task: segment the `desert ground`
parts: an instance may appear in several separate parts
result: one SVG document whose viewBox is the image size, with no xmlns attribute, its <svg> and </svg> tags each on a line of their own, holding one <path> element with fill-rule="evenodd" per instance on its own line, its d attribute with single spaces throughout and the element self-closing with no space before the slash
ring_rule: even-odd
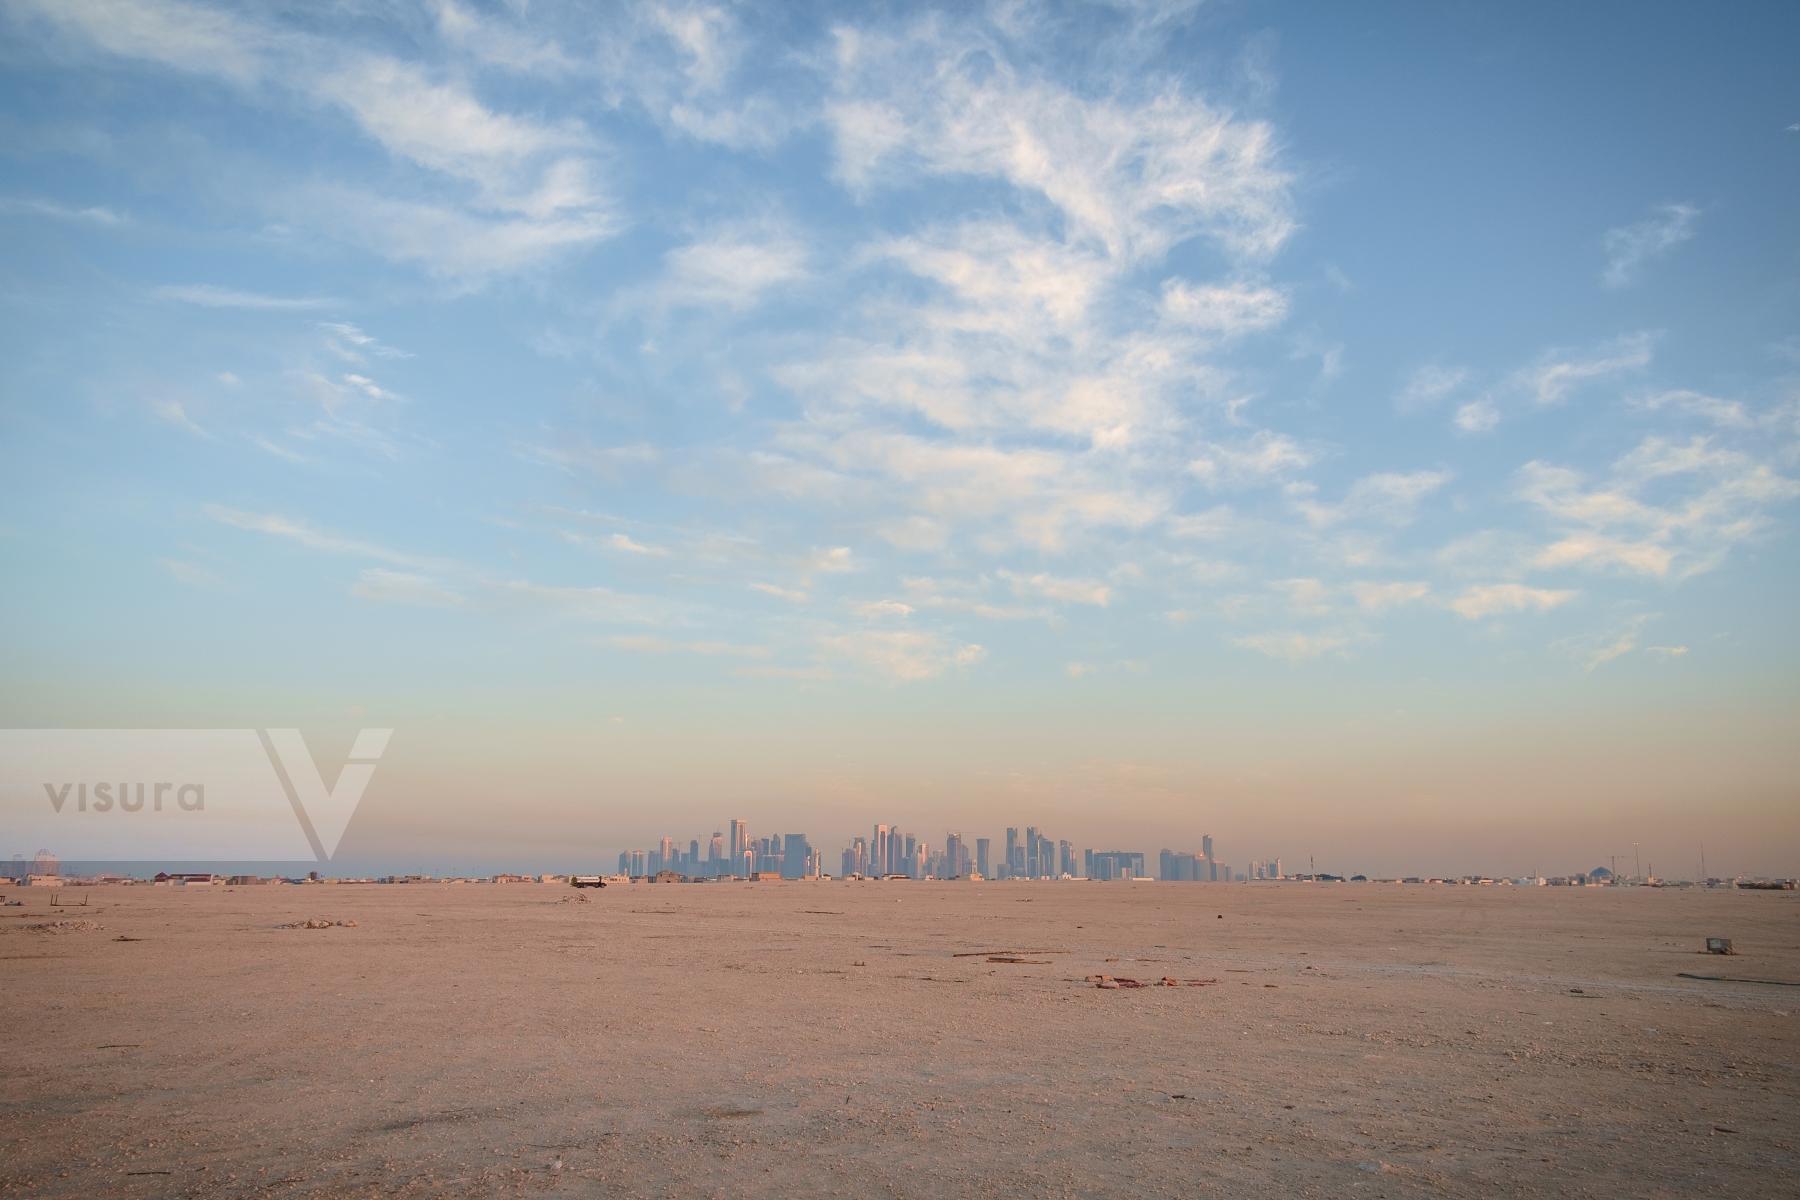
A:
<svg viewBox="0 0 1800 1200">
<path fill-rule="evenodd" d="M 1800 894 L 1339 885 L 817 882 L 615 886 L 591 893 L 545 884 L 92 889 L 88 908 L 52 908 L 42 890 L 10 889 L 25 905 L 0 909 L 0 1195 L 37 1197 L 594 1195 L 1129 1196 L 1796 1196 L 1800 1182 L 1800 988 L 1679 978 L 1680 971 L 1800 981 Z M 1705 935 L 1732 936 L 1735 958 L 1698 954 Z M 1204 986 L 1098 987 L 1096 975 Z M 284 927 L 311 919 L 352 922 L 321 929 Z"/>
</svg>

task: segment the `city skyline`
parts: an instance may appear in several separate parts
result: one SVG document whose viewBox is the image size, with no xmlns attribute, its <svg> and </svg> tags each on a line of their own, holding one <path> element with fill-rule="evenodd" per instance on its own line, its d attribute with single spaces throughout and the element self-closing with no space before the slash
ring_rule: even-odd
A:
<svg viewBox="0 0 1800 1200">
<path fill-rule="evenodd" d="M 395 731 L 338 852 L 349 862 L 545 860 L 601 830 L 648 851 L 668 828 L 707 829 L 726 804 L 814 834 L 828 858 L 876 812 L 918 829 L 1002 832 L 1021 813 L 1077 846 L 1163 847 L 1200 822 L 1241 844 L 1394 872 L 1589 864 L 1636 841 L 1659 863 L 1710 857 L 1755 874 L 1800 870 L 1800 208 L 1800 96 L 1791 62 L 1800 8 L 1429 6 L 1379 19 L 1356 6 L 1049 3 L 928 7 L 501 4 L 270 6 L 195 0 L 14 0 L 0 7 L 0 227 L 10 252 L 0 278 L 0 619 L 7 631 L 3 729 L 303 729 L 321 762 L 343 763 L 358 728 Z"/>
</svg>

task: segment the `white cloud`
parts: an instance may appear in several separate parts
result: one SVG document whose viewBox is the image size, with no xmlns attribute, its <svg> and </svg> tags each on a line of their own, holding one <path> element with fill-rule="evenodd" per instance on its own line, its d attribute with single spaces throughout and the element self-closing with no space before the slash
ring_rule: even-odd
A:
<svg viewBox="0 0 1800 1200">
<path fill-rule="evenodd" d="M 1427 364 L 1414 370 L 1401 387 L 1394 400 L 1395 408 L 1402 413 L 1414 413 L 1435 407 L 1468 383 L 1470 375 L 1466 368 Z"/>
<path fill-rule="evenodd" d="M 242 84 L 252 83 L 264 73 L 264 55 L 278 39 L 264 28 L 218 9 L 168 0 L 17 0 L 16 8 L 31 12 L 57 27 L 65 35 L 117 56 L 141 59 L 177 69 L 223 77 Z"/>
<path fill-rule="evenodd" d="M 654 302 L 662 307 L 713 306 L 740 311 L 756 304 L 768 293 L 799 284 L 810 276 L 808 249 L 800 240 L 778 232 L 740 227 L 718 231 L 673 250 L 666 256 L 664 276 L 650 291 Z"/>
<path fill-rule="evenodd" d="M 981 585 L 921 577 L 910 577 L 902 580 L 911 601 L 916 607 L 963 612 L 988 620 L 1049 620 L 1055 615 L 1053 609 L 993 603 L 983 597 Z"/>
<path fill-rule="evenodd" d="M 846 659 L 897 681 L 912 682 L 935 678 L 951 668 L 971 666 L 985 659 L 986 650 L 978 644 L 954 644 L 937 633 L 914 630 L 860 630 L 848 633 L 826 635 L 820 639 L 821 651 L 828 657 Z"/>
<path fill-rule="evenodd" d="M 809 597 L 805 591 L 783 587 L 769 582 L 752 582 L 748 585 L 751 589 L 774 597 L 796 603 L 804 603 L 808 601 Z"/>
<path fill-rule="evenodd" d="M 326 347 L 334 354 L 348 362 L 363 363 L 369 355 L 392 359 L 404 359 L 414 357 L 410 353 L 384 344 L 352 323 L 344 322 L 320 322 L 319 327 L 325 334 Z"/>
<path fill-rule="evenodd" d="M 1640 370 L 1650 364 L 1655 340 L 1651 333 L 1640 332 L 1613 339 L 1585 353 L 1554 351 L 1545 355 L 1535 364 L 1514 375 L 1514 382 L 1539 406 L 1552 406 L 1562 403 L 1572 391 L 1584 384 Z"/>
<path fill-rule="evenodd" d="M 1316 455 L 1287 436 L 1264 430 L 1244 442 L 1232 445 L 1212 444 L 1202 447 L 1189 464 L 1189 470 L 1209 487 L 1260 484 L 1307 468 L 1316 461 Z"/>
<path fill-rule="evenodd" d="M 1411 522 L 1421 501 L 1445 486 L 1453 478 L 1447 470 L 1421 470 L 1410 472 L 1380 472 L 1357 479 L 1338 504 L 1328 504 L 1308 499 L 1297 499 L 1294 506 L 1314 528 L 1325 528 L 1349 521 L 1373 520 L 1397 525 Z"/>
<path fill-rule="evenodd" d="M 361 246 L 389 260 L 416 265 L 435 276 L 475 285 L 497 275 L 534 268 L 616 235 L 626 227 L 621 215 L 605 205 L 540 217 L 478 211 L 436 202 L 398 199 L 345 188 L 323 187 L 302 191 L 285 201 L 285 209 L 297 220 L 326 222 L 335 237 Z"/>
<path fill-rule="evenodd" d="M 1309 661 L 1340 650 L 1348 644 L 1348 639 L 1339 635 L 1296 632 L 1270 632 L 1236 637 L 1231 639 L 1233 645 L 1292 663 Z"/>
<path fill-rule="evenodd" d="M 276 514 L 248 512 L 217 505 L 205 505 L 203 511 L 208 518 L 230 527 L 291 541 L 308 549 L 331 554 L 372 559 L 404 568 L 432 570 L 441 565 L 431 560 L 387 548 L 378 544 L 321 531 L 305 523 Z"/>
<path fill-rule="evenodd" d="M 1639 222 L 1608 230 L 1603 239 L 1607 262 L 1601 280 L 1607 287 L 1618 288 L 1633 282 L 1646 265 L 1693 237 L 1700 211 L 1691 204 L 1668 204 L 1653 210 L 1652 214 Z"/>
<path fill-rule="evenodd" d="M 1230 507 L 1217 506 L 1200 512 L 1174 515 L 1167 518 L 1166 525 L 1171 535 L 1181 539 L 1214 541 L 1222 539 L 1236 531 L 1242 525 L 1237 514 Z"/>
<path fill-rule="evenodd" d="M 396 261 L 417 263 L 438 276 L 478 282 L 495 273 L 533 267 L 553 255 L 609 237 L 623 227 L 610 192 L 600 184 L 600 150 L 591 134 L 575 120 L 551 123 L 490 108 L 460 79 L 272 20 L 268 23 L 174 0 L 22 0 L 62 38 L 97 49 L 257 90 L 259 101 L 278 88 L 307 105 L 327 105 L 344 113 L 389 155 L 463 186 L 464 195 L 451 200 L 442 186 L 414 188 L 426 200 L 360 195 L 350 186 L 290 189 L 268 200 L 308 227 L 366 246 Z M 462 10 L 443 5 L 438 13 L 450 31 L 470 29 Z"/>
<path fill-rule="evenodd" d="M 901 601 L 886 599 L 862 603 L 854 608 L 858 615 L 871 619 L 890 618 L 904 618 L 910 616 L 915 610 L 913 606 Z"/>
<path fill-rule="evenodd" d="M 1365 612 L 1380 613 L 1390 609 L 1424 601 L 1431 595 L 1430 584 L 1420 581 L 1356 581 L 1350 585 L 1350 591 L 1358 606 Z"/>
<path fill-rule="evenodd" d="M 645 654 L 689 654 L 710 657 L 761 659 L 771 657 L 770 648 L 761 645 L 739 644 L 716 640 L 676 640 L 654 635 L 614 635 L 603 640 L 604 644 L 616 649 Z"/>
<path fill-rule="evenodd" d="M 433 577 L 417 573 L 374 568 L 362 571 L 350 590 L 352 595 L 370 601 L 422 607 L 461 608 L 467 603 L 466 597 Z"/>
<path fill-rule="evenodd" d="M 657 461 L 660 452 L 649 443 L 639 442 L 608 446 L 598 446 L 582 443 L 566 445 L 539 445 L 518 447 L 518 453 L 524 458 L 549 465 L 570 474 L 590 474 L 606 480 L 618 479 L 629 468 L 646 465 Z"/>
<path fill-rule="evenodd" d="M 666 548 L 648 545 L 639 542 L 622 532 L 610 534 L 605 543 L 610 548 L 634 555 L 654 557 L 665 557 L 670 553 Z"/>
<path fill-rule="evenodd" d="M 104 206 L 77 206 L 35 197 L 0 197 L 0 213 L 8 213 L 51 218 L 56 220 L 88 224 L 105 228 L 117 228 L 130 224 L 130 218 Z"/>
<path fill-rule="evenodd" d="M 439 33 L 447 42 L 488 64 L 534 76 L 569 74 L 578 68 L 577 61 L 552 40 L 535 37 L 507 21 L 472 9 L 452 0 L 430 0 Z"/>
<path fill-rule="evenodd" d="M 1590 673 L 1604 665 L 1637 651 L 1642 631 L 1657 618 L 1655 614 L 1638 614 L 1627 619 L 1612 629 L 1599 635 L 1566 639 L 1557 643 L 1555 647 L 1581 663 L 1584 671 Z M 1643 652 L 1657 658 L 1667 658 L 1666 647 L 1645 648 Z"/>
<path fill-rule="evenodd" d="M 1574 599 L 1576 591 L 1536 588 L 1514 583 L 1501 583 L 1470 587 L 1450 602 L 1450 608 L 1465 619 L 1476 620 L 1520 611 L 1543 612 L 1556 608 Z"/>
<path fill-rule="evenodd" d="M 1274 581 L 1270 586 L 1285 596 L 1290 610 L 1303 615 L 1325 615 L 1331 611 L 1329 600 L 1331 589 L 1322 581 L 1316 578 L 1304 577 Z"/>
<path fill-rule="evenodd" d="M 1545 570 L 1573 565 L 1617 566 L 1627 570 L 1661 578 L 1668 573 L 1675 554 L 1668 548 L 1650 541 L 1628 541 L 1590 533 L 1579 533 L 1570 535 L 1546 546 L 1532 559 L 1532 565 Z"/>
<path fill-rule="evenodd" d="M 1454 418 L 1455 425 L 1464 432 L 1474 434 L 1491 432 L 1498 424 L 1500 419 L 1498 407 L 1486 396 L 1462 404 L 1457 408 Z"/>
<path fill-rule="evenodd" d="M 171 399 L 163 399 L 150 402 L 151 412 L 160 420 L 201 438 L 212 439 L 213 435 L 199 425 L 191 418 L 182 402 Z"/>
<path fill-rule="evenodd" d="M 1732 449 L 1707 436 L 1681 441 L 1652 434 L 1614 462 L 1609 478 L 1592 485 L 1584 473 L 1534 460 L 1518 471 L 1516 494 L 1563 530 L 1558 538 L 1540 550 L 1535 561 L 1544 566 L 1578 565 L 1621 568 L 1646 575 L 1687 577 L 1716 567 L 1734 545 L 1755 536 L 1768 526 L 1772 508 L 1800 497 L 1800 482 L 1783 475 L 1748 451 Z"/>
<path fill-rule="evenodd" d="M 1105 607 L 1110 603 L 1111 587 L 1096 580 L 1071 578 L 1061 578 L 1044 573 L 1025 575 L 1002 569 L 996 575 L 1009 582 L 1016 596 L 1032 595 L 1055 601 Z"/>
<path fill-rule="evenodd" d="M 167 285 L 156 288 L 152 294 L 159 299 L 213 308 L 277 311 L 311 310 L 334 306 L 338 301 L 323 297 L 282 297 L 204 284 Z"/>
<path fill-rule="evenodd" d="M 814 573 L 845 573 L 856 569 L 853 553 L 849 547 L 839 546 L 814 550 L 808 562 L 808 571 Z"/>
<path fill-rule="evenodd" d="M 1095 241 L 1116 257 L 1152 258 L 1183 237 L 1204 233 L 1239 254 L 1266 255 L 1279 248 L 1293 229 L 1287 173 L 1278 165 L 1273 131 L 1261 122 L 1239 120 L 1172 86 L 1151 90 L 1134 80 L 1102 99 L 1080 94 L 1014 64 L 1004 45 L 972 26 L 922 20 L 897 37 L 838 29 L 835 92 L 825 117 L 835 137 L 839 173 L 852 187 L 865 188 L 908 174 L 993 176 L 1055 205 L 1076 239 Z"/>
<path fill-rule="evenodd" d="M 192 587 L 208 589 L 216 589 L 224 586 L 224 581 L 213 571 L 205 566 L 182 560 L 164 558 L 158 562 L 170 576 L 182 584 Z"/>
<path fill-rule="evenodd" d="M 1166 319 L 1182 328 L 1229 337 L 1262 331 L 1280 324 L 1288 313 L 1288 297 L 1273 287 L 1240 283 L 1200 285 L 1172 278 L 1163 284 L 1162 310 Z"/>
</svg>

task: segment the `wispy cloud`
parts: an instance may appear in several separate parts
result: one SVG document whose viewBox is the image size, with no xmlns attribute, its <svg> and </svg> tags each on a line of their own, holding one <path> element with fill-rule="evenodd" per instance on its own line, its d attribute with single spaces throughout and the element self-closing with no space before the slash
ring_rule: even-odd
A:
<svg viewBox="0 0 1800 1200">
<path fill-rule="evenodd" d="M 295 297 L 271 295 L 206 284 L 166 285 L 156 288 L 153 293 L 157 299 L 211 308 L 274 311 L 307 311 L 337 306 L 340 302 L 326 297 Z"/>
<path fill-rule="evenodd" d="M 806 603 L 809 599 L 808 593 L 799 589 L 790 588 L 764 581 L 755 581 L 748 585 L 750 589 L 773 597 L 795 603 Z"/>
<path fill-rule="evenodd" d="M 282 23 L 175 0 L 23 0 L 20 5 L 62 42 L 271 94 L 340 111 L 389 156 L 461 186 L 463 195 L 446 203 L 442 186 L 403 198 L 346 188 L 303 189 L 268 201 L 328 236 L 349 239 L 397 261 L 416 263 L 437 275 L 478 281 L 492 274 L 535 266 L 552 254 L 599 242 L 623 229 L 616 202 L 601 181 L 600 148 L 591 133 L 575 119 L 554 122 L 491 108 L 454 75 L 326 37 L 310 25 Z M 476 24 L 460 7 L 440 6 L 438 16 L 449 35 L 477 34 Z"/>
<path fill-rule="evenodd" d="M 363 570 L 349 590 L 353 596 L 367 601 L 409 606 L 451 609 L 464 607 L 468 602 L 467 597 L 438 579 L 424 573 L 397 571 L 380 568 Z"/>
<path fill-rule="evenodd" d="M 1370 520 L 1393 524 L 1403 524 L 1412 520 L 1420 503 L 1446 485 L 1452 477 L 1447 470 L 1421 470 L 1408 472 L 1381 472 L 1366 476 L 1354 482 L 1340 501 L 1334 504 L 1307 499 L 1296 500 L 1295 507 L 1314 528 L 1326 528 L 1346 522 Z"/>
<path fill-rule="evenodd" d="M 954 642 L 937 633 L 919 630 L 892 630 L 868 629 L 824 636 L 820 640 L 821 651 L 828 657 L 845 659 L 894 680 L 905 682 L 916 682 L 937 677 L 952 669 L 974 666 L 986 657 L 986 650 L 979 644 Z"/>
<path fill-rule="evenodd" d="M 1109 586 L 1096 580 L 1058 577 L 1045 573 L 1024 575 L 1003 569 L 996 573 L 1009 583 L 1017 596 L 1035 596 L 1055 601 L 1103 607 L 1109 604 L 1112 592 Z"/>
<path fill-rule="evenodd" d="M 1602 282 L 1609 288 L 1619 288 L 1634 282 L 1641 274 L 1645 266 L 1694 236 L 1700 210 L 1691 204 L 1680 203 L 1660 206 L 1643 220 L 1608 230 L 1602 239 L 1607 261 L 1602 274 Z"/>
<path fill-rule="evenodd" d="M 1239 636 L 1232 639 L 1232 644 L 1270 657 L 1297 664 L 1340 651 L 1349 644 L 1349 639 L 1341 635 L 1300 632 L 1271 632 Z"/>
<path fill-rule="evenodd" d="M 1500 583 L 1470 587 L 1452 600 L 1449 607 L 1465 619 L 1476 620 L 1519 612 L 1545 612 L 1570 602 L 1578 594 L 1572 590 L 1538 588 L 1515 583 Z"/>
<path fill-rule="evenodd" d="M 207 505 L 202 509 L 206 516 L 223 525 L 292 542 L 308 549 L 324 553 L 376 560 L 400 567 L 431 571 L 441 566 L 441 562 L 386 547 L 376 543 L 323 531 L 303 522 L 277 514 L 249 512 L 217 505 Z"/>
<path fill-rule="evenodd" d="M 14 214 L 49 218 L 54 220 L 79 223 L 105 228 L 119 228 L 131 223 L 130 217 L 105 206 L 92 206 L 72 205 L 42 198 L 16 197 L 0 197 L 0 214 Z"/>
<path fill-rule="evenodd" d="M 1414 370 L 1403 383 L 1394 399 L 1395 408 L 1402 413 L 1415 413 L 1434 408 L 1466 385 L 1471 378 L 1467 368 L 1428 364 Z"/>
<path fill-rule="evenodd" d="M 677 640 L 654 635 L 615 635 L 604 639 L 603 644 L 616 649 L 645 654 L 684 654 L 702 656 L 747 659 L 765 659 L 771 657 L 772 651 L 766 646 L 735 643 L 717 640 Z"/>
</svg>

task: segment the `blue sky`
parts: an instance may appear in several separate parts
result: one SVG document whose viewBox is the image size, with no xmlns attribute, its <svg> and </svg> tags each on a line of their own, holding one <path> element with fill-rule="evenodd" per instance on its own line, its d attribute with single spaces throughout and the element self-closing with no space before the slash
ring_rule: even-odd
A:
<svg viewBox="0 0 1800 1200">
<path fill-rule="evenodd" d="M 1800 495 L 1800 96 L 1790 59 L 1800 21 L 1791 5 L 1413 6 L 1103 4 L 894 7 L 384 3 L 209 5 L 161 0 L 11 0 L 0 8 L 0 270 L 6 719 L 14 725 L 303 725 L 328 749 L 367 723 L 398 730 L 345 850 L 461 861 L 706 832 L 741 812 L 834 846 L 875 819 L 972 836 L 1030 820 L 1078 841 L 1183 846 L 1212 831 L 1236 861 L 1320 849 L 1375 870 L 1581 868 L 1633 841 L 1747 870 L 1792 870 L 1800 848 L 1794 511 Z"/>
</svg>

